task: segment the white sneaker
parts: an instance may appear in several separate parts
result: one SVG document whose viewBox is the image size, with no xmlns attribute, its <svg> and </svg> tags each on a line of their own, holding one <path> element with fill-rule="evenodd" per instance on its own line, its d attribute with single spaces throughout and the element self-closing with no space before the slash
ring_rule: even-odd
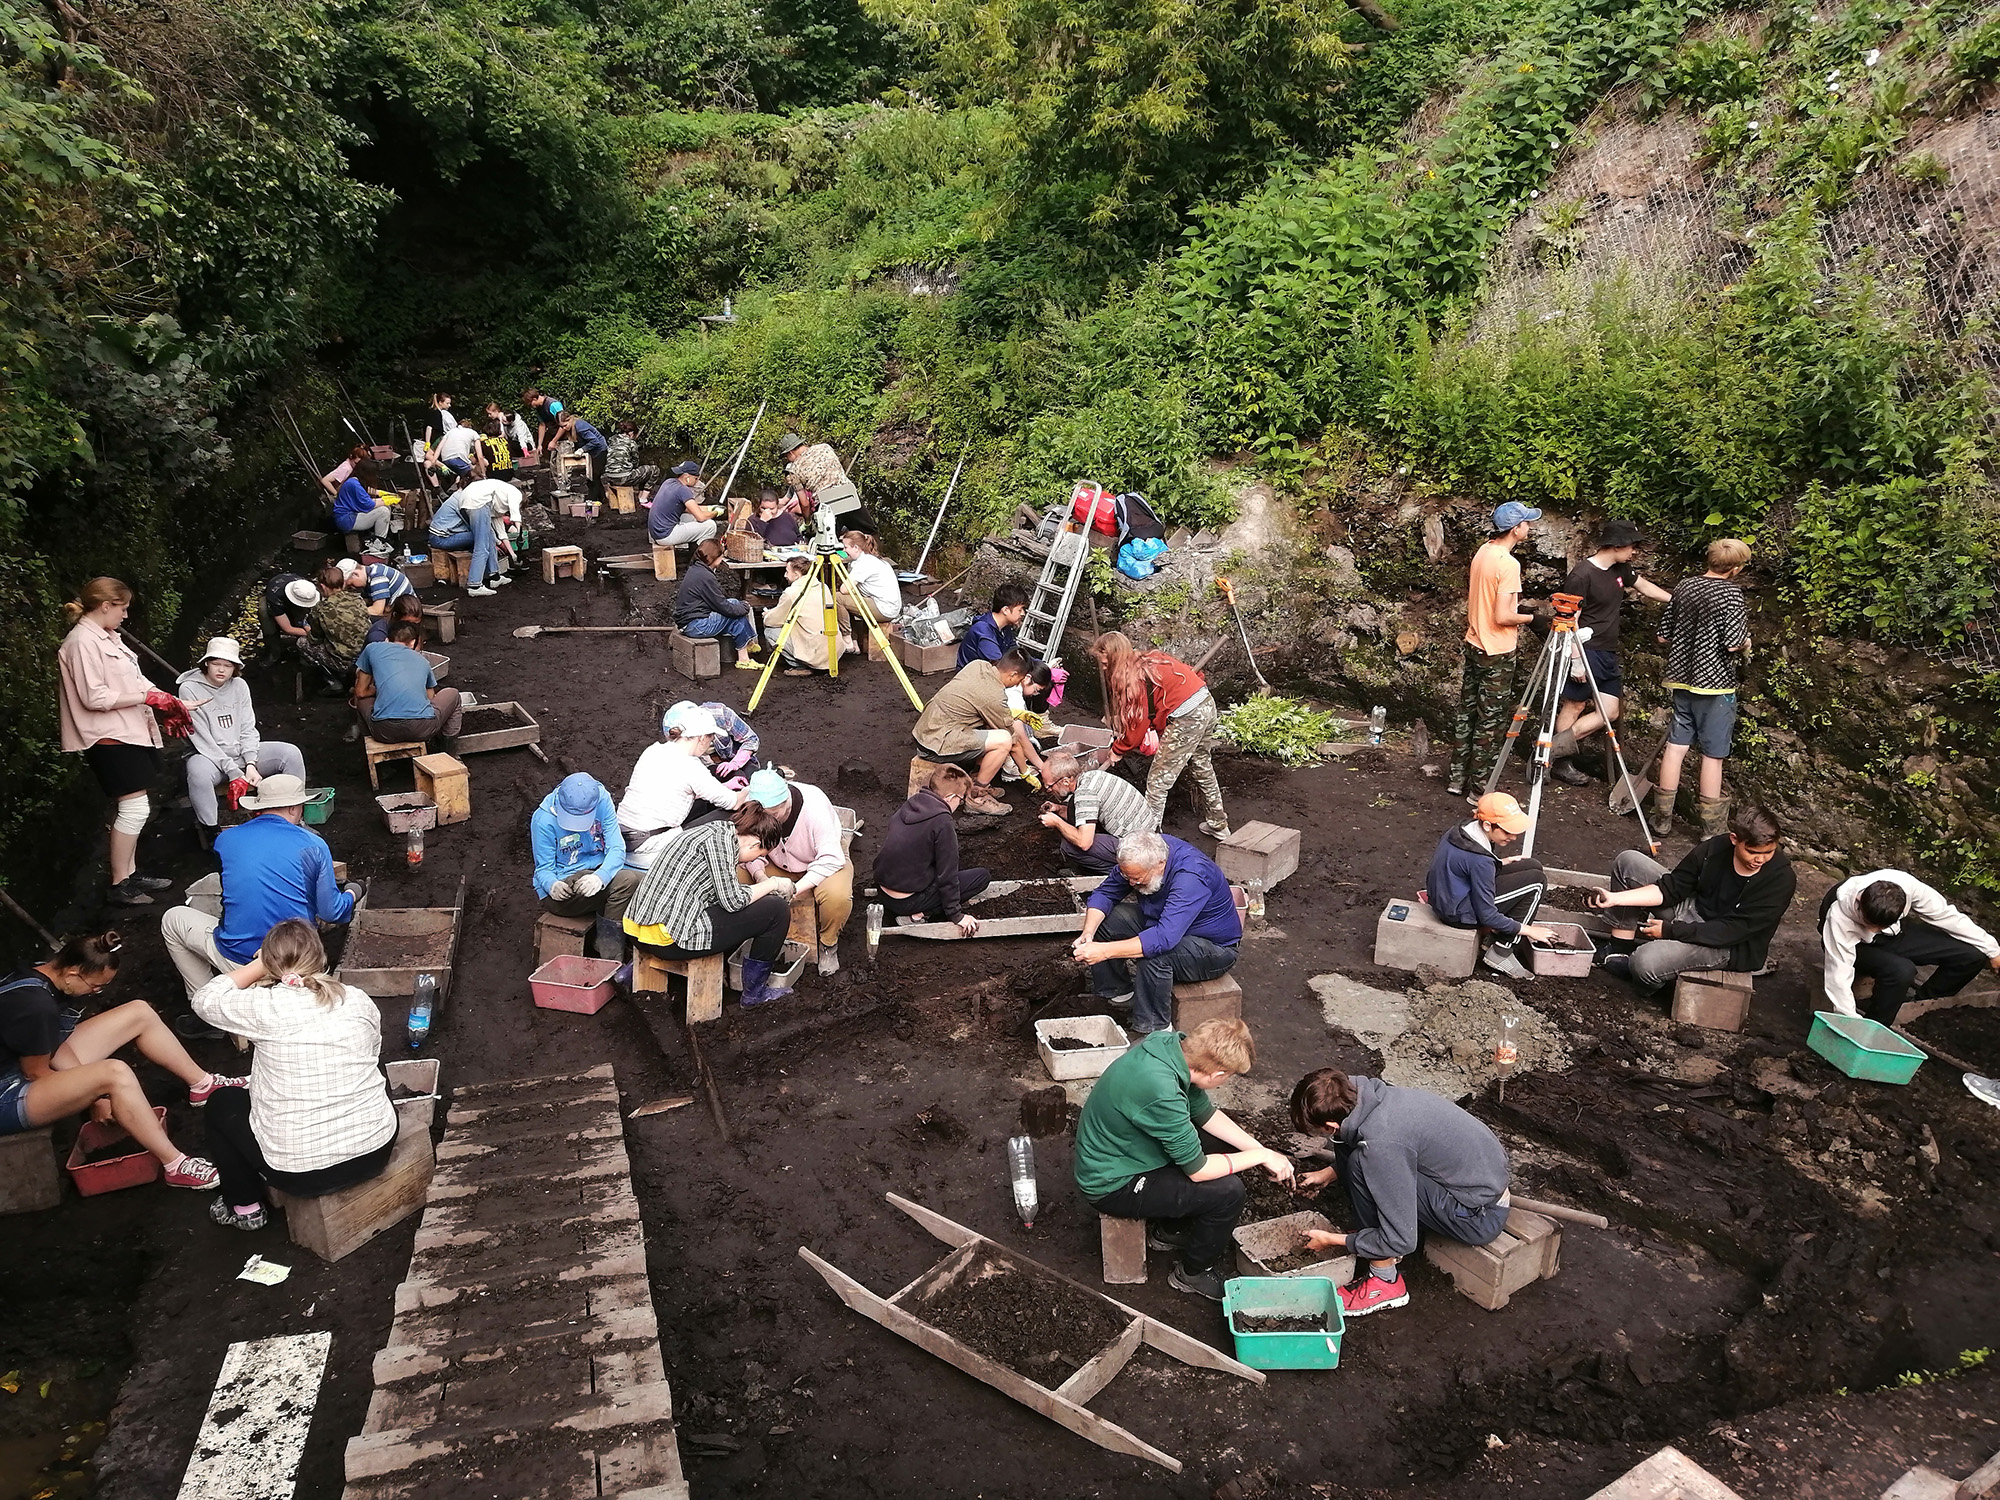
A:
<svg viewBox="0 0 2000 1500">
<path fill-rule="evenodd" d="M 840 966 L 837 949 L 825 948 L 819 952 L 817 964 L 819 974 L 823 976 L 832 976 L 839 971 Z"/>
<path fill-rule="evenodd" d="M 1977 1098 L 1990 1105 L 2000 1109 L 2000 1079 L 1967 1073 L 1962 1076 L 1962 1081 L 1966 1089 Z"/>
<path fill-rule="evenodd" d="M 490 587 L 481 586 L 479 587 L 469 587 L 466 591 L 467 597 L 496 597 L 498 590 Z"/>
<path fill-rule="evenodd" d="M 368 556 L 376 558 L 385 558 L 393 556 L 394 550 L 392 546 L 385 541 L 377 540 L 364 545 L 363 551 Z"/>
<path fill-rule="evenodd" d="M 1490 944 L 1483 955 L 1483 962 L 1490 968 L 1508 977 L 1516 979 L 1526 979 L 1533 977 L 1513 951 L 1511 945 L 1496 943 Z"/>
<path fill-rule="evenodd" d="M 513 581 L 510 576 L 503 574 L 498 574 L 488 580 L 489 586 L 495 587 L 508 585 Z"/>
</svg>

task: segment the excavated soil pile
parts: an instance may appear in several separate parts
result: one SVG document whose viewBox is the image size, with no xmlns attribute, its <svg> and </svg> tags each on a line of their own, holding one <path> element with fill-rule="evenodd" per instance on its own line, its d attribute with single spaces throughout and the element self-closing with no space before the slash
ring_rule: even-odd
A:
<svg viewBox="0 0 2000 1500">
<path fill-rule="evenodd" d="M 966 909 L 982 921 L 1007 917 L 1025 917 L 1074 914 L 1078 905 L 1066 885 L 1053 882 L 1042 882 L 1024 886 L 1008 893 L 979 900 Z"/>
<path fill-rule="evenodd" d="M 1328 1325 L 1326 1315 L 1306 1316 L 1253 1315 L 1237 1314 L 1234 1318 L 1235 1331 L 1244 1333 L 1326 1332 Z"/>
<path fill-rule="evenodd" d="M 953 1285 L 912 1311 L 924 1320 L 990 1358 L 1046 1386 L 1055 1387 L 1123 1332 L 1126 1320 L 1104 1301 L 1065 1281 L 1044 1274 L 1010 1257 L 990 1252 L 976 1260 Z"/>
</svg>

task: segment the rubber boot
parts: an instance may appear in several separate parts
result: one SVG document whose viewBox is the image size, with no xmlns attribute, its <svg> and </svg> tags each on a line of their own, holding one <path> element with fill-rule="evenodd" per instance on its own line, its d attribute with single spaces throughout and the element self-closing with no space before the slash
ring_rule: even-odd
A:
<svg viewBox="0 0 2000 1500">
<path fill-rule="evenodd" d="M 1571 786 L 1588 786 L 1592 779 L 1588 774 L 1577 768 L 1570 756 L 1561 756 L 1554 759 L 1551 766 L 1551 773 L 1558 781 Z"/>
<path fill-rule="evenodd" d="M 1575 753 L 1577 746 L 1576 736 L 1570 729 L 1561 729 L 1554 733 L 1551 743 L 1551 756 L 1558 760 L 1566 760 Z"/>
<path fill-rule="evenodd" d="M 1647 804 L 1647 819 L 1655 839 L 1664 838 L 1672 833 L 1674 825 L 1674 812 L 1677 790 L 1656 786 Z"/>
<path fill-rule="evenodd" d="M 1711 838 L 1726 833 L 1732 805 L 1730 798 L 1726 796 L 1715 798 L 1697 796 L 1697 811 L 1701 822 L 1703 838 Z"/>
<path fill-rule="evenodd" d="M 743 985 L 739 1002 L 746 1007 L 752 1007 L 785 997 L 792 992 L 789 988 L 776 985 L 771 980 L 772 964 L 746 957 L 743 964 Z"/>
<path fill-rule="evenodd" d="M 596 920 L 595 939 L 599 958 L 623 962 L 625 954 L 625 935 L 620 920 L 600 914 Z"/>
</svg>

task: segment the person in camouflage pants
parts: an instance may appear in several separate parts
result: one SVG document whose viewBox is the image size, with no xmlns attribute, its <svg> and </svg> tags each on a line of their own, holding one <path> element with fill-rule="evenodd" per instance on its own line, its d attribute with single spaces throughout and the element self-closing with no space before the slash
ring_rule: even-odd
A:
<svg viewBox="0 0 2000 1500">
<path fill-rule="evenodd" d="M 1517 656 L 1512 652 L 1490 656 L 1467 642 L 1464 646 L 1461 682 L 1455 725 L 1455 745 L 1449 786 L 1473 795 L 1482 789 L 1498 755 L 1511 711 L 1515 707 Z"/>
<path fill-rule="evenodd" d="M 1542 512 L 1518 501 L 1507 501 L 1494 510 L 1488 540 L 1475 552 L 1469 574 L 1461 685 L 1456 720 L 1456 744 L 1447 791 L 1476 800 L 1499 754 L 1508 718 L 1515 704 L 1516 656 L 1521 627 L 1535 618 L 1536 613 L 1521 596 L 1522 571 L 1512 552 L 1529 537 Z"/>
</svg>

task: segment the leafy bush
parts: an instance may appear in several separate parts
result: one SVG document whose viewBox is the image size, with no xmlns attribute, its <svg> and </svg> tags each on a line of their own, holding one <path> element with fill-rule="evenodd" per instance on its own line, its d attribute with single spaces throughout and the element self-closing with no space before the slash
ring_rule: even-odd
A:
<svg viewBox="0 0 2000 1500">
<path fill-rule="evenodd" d="M 1220 733 L 1240 750 L 1268 757 L 1294 767 L 1318 764 L 1321 758 L 1320 746 L 1336 738 L 1336 717 L 1332 712 L 1315 710 L 1298 699 L 1256 696 L 1221 713 L 1217 722 Z"/>
</svg>

